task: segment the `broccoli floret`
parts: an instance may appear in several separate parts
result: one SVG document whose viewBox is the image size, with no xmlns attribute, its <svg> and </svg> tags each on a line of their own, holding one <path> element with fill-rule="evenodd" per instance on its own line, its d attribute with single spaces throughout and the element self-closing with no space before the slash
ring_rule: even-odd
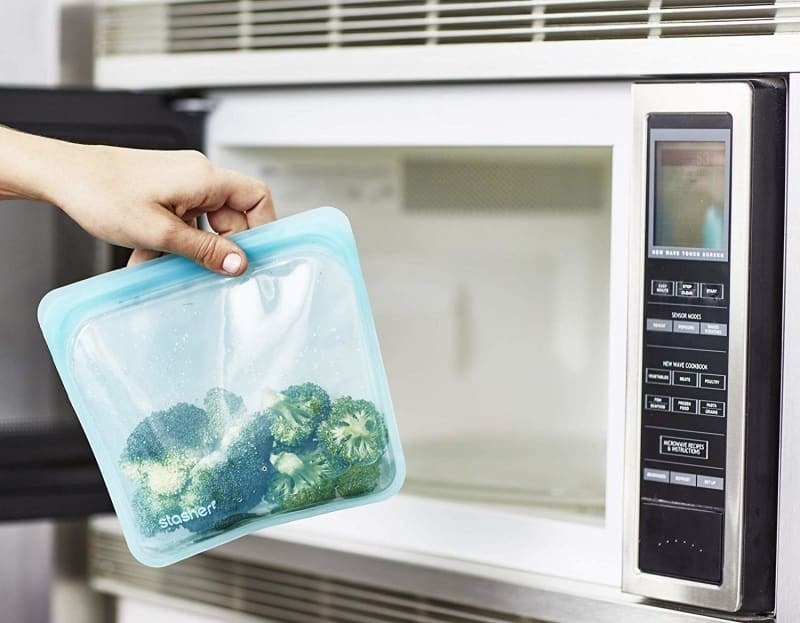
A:
<svg viewBox="0 0 800 623">
<path fill-rule="evenodd" d="M 271 433 L 271 421 L 263 414 L 255 414 L 242 425 L 233 429 L 223 438 L 222 449 L 229 461 L 253 463 L 271 468 L 269 460 L 273 449 L 273 439 Z"/>
<path fill-rule="evenodd" d="M 276 471 L 269 488 L 267 499 L 280 510 L 292 510 L 317 504 L 335 497 L 335 481 L 341 470 L 340 464 L 317 448 L 309 452 L 298 454 L 290 452 L 282 452 L 272 456 L 272 463 Z"/>
<path fill-rule="evenodd" d="M 387 444 L 388 434 L 383 418 L 373 403 L 366 400 L 355 400 L 347 395 L 336 400 L 333 404 L 330 417 L 319 425 L 317 435 L 330 455 L 344 460 L 353 465 L 365 465 L 377 461 L 383 454 Z"/>
<path fill-rule="evenodd" d="M 170 531 L 183 527 L 193 532 L 202 532 L 231 525 L 234 517 L 246 518 L 248 511 L 263 501 L 274 471 L 270 461 L 273 445 L 268 420 L 262 416 L 254 416 L 228 431 L 217 449 L 199 460 L 180 464 L 173 462 L 161 464 L 155 462 L 152 474 L 137 480 L 141 486 L 134 497 L 134 512 L 143 534 L 150 537 L 159 530 Z M 153 485 L 162 481 L 166 483 L 159 488 Z"/>
<path fill-rule="evenodd" d="M 174 495 L 182 491 L 186 485 L 190 471 L 196 462 L 196 458 L 184 452 L 172 451 L 159 461 L 149 460 L 138 462 L 130 462 L 122 463 L 122 470 L 124 475 L 133 482 L 148 489 L 158 495 Z"/>
<path fill-rule="evenodd" d="M 170 532 L 175 530 L 181 525 L 171 521 L 167 523 L 166 518 L 178 515 L 181 511 L 175 497 L 171 495 L 158 495 L 146 488 L 140 488 L 134 494 L 132 500 L 133 513 L 137 524 L 142 534 L 147 537 L 155 536 L 160 530 Z"/>
<path fill-rule="evenodd" d="M 139 486 L 134 499 L 134 510 L 141 528 L 145 534 L 153 534 L 159 523 L 153 524 L 153 518 L 174 510 L 190 478 L 190 473 L 200 456 L 207 452 L 214 442 L 209 426 L 207 413 L 202 409 L 186 403 L 179 403 L 171 408 L 153 413 L 137 425 L 129 436 L 121 458 L 121 468 L 124 475 L 133 483 Z"/>
<path fill-rule="evenodd" d="M 202 409 L 187 403 L 180 403 L 166 410 L 155 412 L 140 422 L 129 435 L 126 446 L 122 454 L 122 461 L 126 463 L 140 463 L 146 461 L 165 461 L 173 451 L 184 451 L 201 454 L 209 449 L 217 440 L 217 430 L 210 426 L 208 414 Z"/>
<path fill-rule="evenodd" d="M 276 441 L 287 446 L 294 446 L 308 439 L 314 432 L 321 419 L 327 417 L 330 411 L 330 399 L 324 389 L 312 383 L 306 383 L 302 385 L 289 386 L 284 392 L 278 393 L 271 397 L 272 405 L 265 410 L 272 423 L 271 431 Z"/>
<path fill-rule="evenodd" d="M 362 495 L 378 488 L 382 472 L 381 459 L 389 436 L 383 419 L 373 403 L 345 396 L 332 404 L 329 395 L 319 386 L 310 382 L 289 387 L 280 393 L 272 393 L 265 411 L 249 416 L 242 398 L 223 388 L 214 388 L 205 395 L 204 409 L 185 403 L 151 414 L 132 431 L 120 460 L 123 473 L 137 487 L 132 499 L 133 515 L 145 537 L 184 528 L 200 539 L 271 512 L 306 508 L 340 496 L 347 497 Z"/>
<path fill-rule="evenodd" d="M 247 511 L 262 501 L 266 493 L 269 482 L 274 472 L 270 459 L 273 447 L 273 441 L 270 430 L 270 421 L 262 415 L 256 415 L 245 424 L 224 448 L 225 459 L 224 470 L 231 475 L 233 482 L 230 490 L 229 501 L 222 506 L 229 510 Z M 223 482 L 227 482 L 227 478 L 222 478 Z"/>
<path fill-rule="evenodd" d="M 232 515 L 244 515 L 263 500 L 274 471 L 270 459 L 273 444 L 268 421 L 262 416 L 254 416 L 230 435 L 226 435 L 221 449 L 202 460 L 190 474 L 188 484 L 181 502 L 187 508 L 207 506 L 214 502 L 213 513 L 209 513 L 206 521 L 193 521 L 186 524 L 187 528 L 195 532 L 229 523 Z"/>
<path fill-rule="evenodd" d="M 309 382 L 299 385 L 294 385 L 287 388 L 282 392 L 284 399 L 297 405 L 315 416 L 318 420 L 327 418 L 330 413 L 331 405 L 329 395 L 323 388 L 316 384 Z"/>
<path fill-rule="evenodd" d="M 204 406 L 208 414 L 210 422 L 220 433 L 224 433 L 232 425 L 246 417 L 247 414 L 244 402 L 241 397 L 223 388 L 217 387 L 208 391 L 204 399 Z"/>
<path fill-rule="evenodd" d="M 195 469 L 185 490 L 179 495 L 159 495 L 144 487 L 137 490 L 132 499 L 133 512 L 140 531 L 145 536 L 153 536 L 161 532 L 170 532 L 183 528 L 196 532 L 207 530 L 213 527 L 216 521 L 223 519 L 217 500 L 201 494 L 198 483 L 204 482 L 203 475 L 207 471 Z"/>
<path fill-rule="evenodd" d="M 381 464 L 377 462 L 367 465 L 354 465 L 348 468 L 337 480 L 337 493 L 343 497 L 349 497 L 362 495 L 370 492 L 376 489 L 379 483 L 381 472 Z"/>
</svg>

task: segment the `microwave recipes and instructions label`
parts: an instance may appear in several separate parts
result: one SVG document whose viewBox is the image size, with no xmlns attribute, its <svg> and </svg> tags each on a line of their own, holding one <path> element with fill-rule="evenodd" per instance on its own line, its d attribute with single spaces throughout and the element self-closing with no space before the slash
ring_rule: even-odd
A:
<svg viewBox="0 0 800 623">
<path fill-rule="evenodd" d="M 704 459 L 708 459 L 708 442 L 704 440 L 692 439 L 660 435 L 660 453 L 666 455 Z"/>
</svg>

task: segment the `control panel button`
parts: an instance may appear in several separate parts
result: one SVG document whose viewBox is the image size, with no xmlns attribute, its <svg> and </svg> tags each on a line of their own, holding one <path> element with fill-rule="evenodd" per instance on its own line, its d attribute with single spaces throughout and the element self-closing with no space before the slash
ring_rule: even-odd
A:
<svg viewBox="0 0 800 623">
<path fill-rule="evenodd" d="M 677 284 L 677 295 L 687 297 L 698 297 L 699 288 L 698 283 L 694 282 L 688 282 L 679 281 Z"/>
<path fill-rule="evenodd" d="M 672 398 L 672 410 L 679 413 L 692 414 L 697 414 L 698 410 L 698 402 L 696 399 L 680 398 Z"/>
<path fill-rule="evenodd" d="M 658 296 L 674 296 L 674 281 L 653 280 L 651 283 L 651 294 Z"/>
<path fill-rule="evenodd" d="M 646 395 L 646 409 L 650 410 L 665 411 L 669 411 L 670 402 L 670 398 L 666 396 L 652 395 Z"/>
<path fill-rule="evenodd" d="M 724 287 L 722 284 L 704 283 L 701 286 L 701 297 L 708 299 L 715 299 L 719 300 L 724 298 Z"/>
<path fill-rule="evenodd" d="M 670 480 L 670 475 L 668 471 L 648 468 L 644 468 L 643 473 L 643 479 L 647 481 L 659 482 L 668 483 Z"/>
<path fill-rule="evenodd" d="M 673 321 L 671 320 L 656 319 L 648 318 L 647 321 L 647 331 L 666 332 L 672 332 L 673 328 Z"/>
<path fill-rule="evenodd" d="M 717 323 L 712 323 L 702 322 L 700 330 L 701 335 L 717 336 L 726 337 L 727 335 L 727 324 Z"/>
<path fill-rule="evenodd" d="M 672 384 L 678 386 L 693 387 L 697 387 L 698 383 L 698 374 L 693 372 L 673 371 L 672 376 L 673 374 Z"/>
<path fill-rule="evenodd" d="M 670 472 L 670 484 L 677 484 L 687 486 L 693 486 L 693 487 L 697 485 L 697 478 L 695 474 L 692 474 L 680 472 Z"/>
<path fill-rule="evenodd" d="M 675 333 L 694 334 L 699 334 L 700 330 L 698 322 L 684 321 L 679 321 L 675 320 L 677 321 L 673 321 L 673 330 Z"/>
<path fill-rule="evenodd" d="M 646 371 L 646 382 L 649 383 L 661 384 L 670 385 L 670 372 L 666 370 L 652 369 L 647 368 Z"/>
<path fill-rule="evenodd" d="M 716 401 L 700 400 L 700 415 L 718 417 L 724 417 L 725 413 L 725 402 Z"/>
<path fill-rule="evenodd" d="M 724 488 L 724 478 L 720 477 L 716 477 L 699 475 L 698 474 L 696 486 L 698 487 L 710 489 L 723 490 Z"/>
<path fill-rule="evenodd" d="M 725 375 L 710 374 L 704 373 L 700 375 L 700 388 L 724 390 L 726 385 L 726 379 Z"/>
</svg>

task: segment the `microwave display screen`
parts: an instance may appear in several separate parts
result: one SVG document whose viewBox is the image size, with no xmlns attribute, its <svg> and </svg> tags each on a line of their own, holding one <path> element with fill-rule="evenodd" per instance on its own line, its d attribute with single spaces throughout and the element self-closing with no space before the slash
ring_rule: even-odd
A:
<svg viewBox="0 0 800 623">
<path fill-rule="evenodd" d="M 727 244 L 727 209 L 726 141 L 655 141 L 654 244 L 658 247 L 688 248 L 725 251 Z"/>
<path fill-rule="evenodd" d="M 672 260 L 685 260 L 727 262 L 729 238 L 731 140 L 730 117 L 726 115 L 696 115 L 692 117 L 683 116 L 659 115 L 655 126 L 651 125 L 648 130 L 647 200 L 648 210 L 648 257 Z"/>
</svg>

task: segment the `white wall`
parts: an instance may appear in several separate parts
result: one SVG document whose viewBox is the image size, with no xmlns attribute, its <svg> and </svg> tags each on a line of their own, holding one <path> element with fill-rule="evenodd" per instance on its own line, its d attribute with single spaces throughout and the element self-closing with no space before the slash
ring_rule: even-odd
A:
<svg viewBox="0 0 800 623">
<path fill-rule="evenodd" d="M 0 4 L 0 85 L 54 85 L 58 82 L 59 72 L 59 49 L 58 20 L 59 4 L 57 0 L 3 0 Z"/>
</svg>

